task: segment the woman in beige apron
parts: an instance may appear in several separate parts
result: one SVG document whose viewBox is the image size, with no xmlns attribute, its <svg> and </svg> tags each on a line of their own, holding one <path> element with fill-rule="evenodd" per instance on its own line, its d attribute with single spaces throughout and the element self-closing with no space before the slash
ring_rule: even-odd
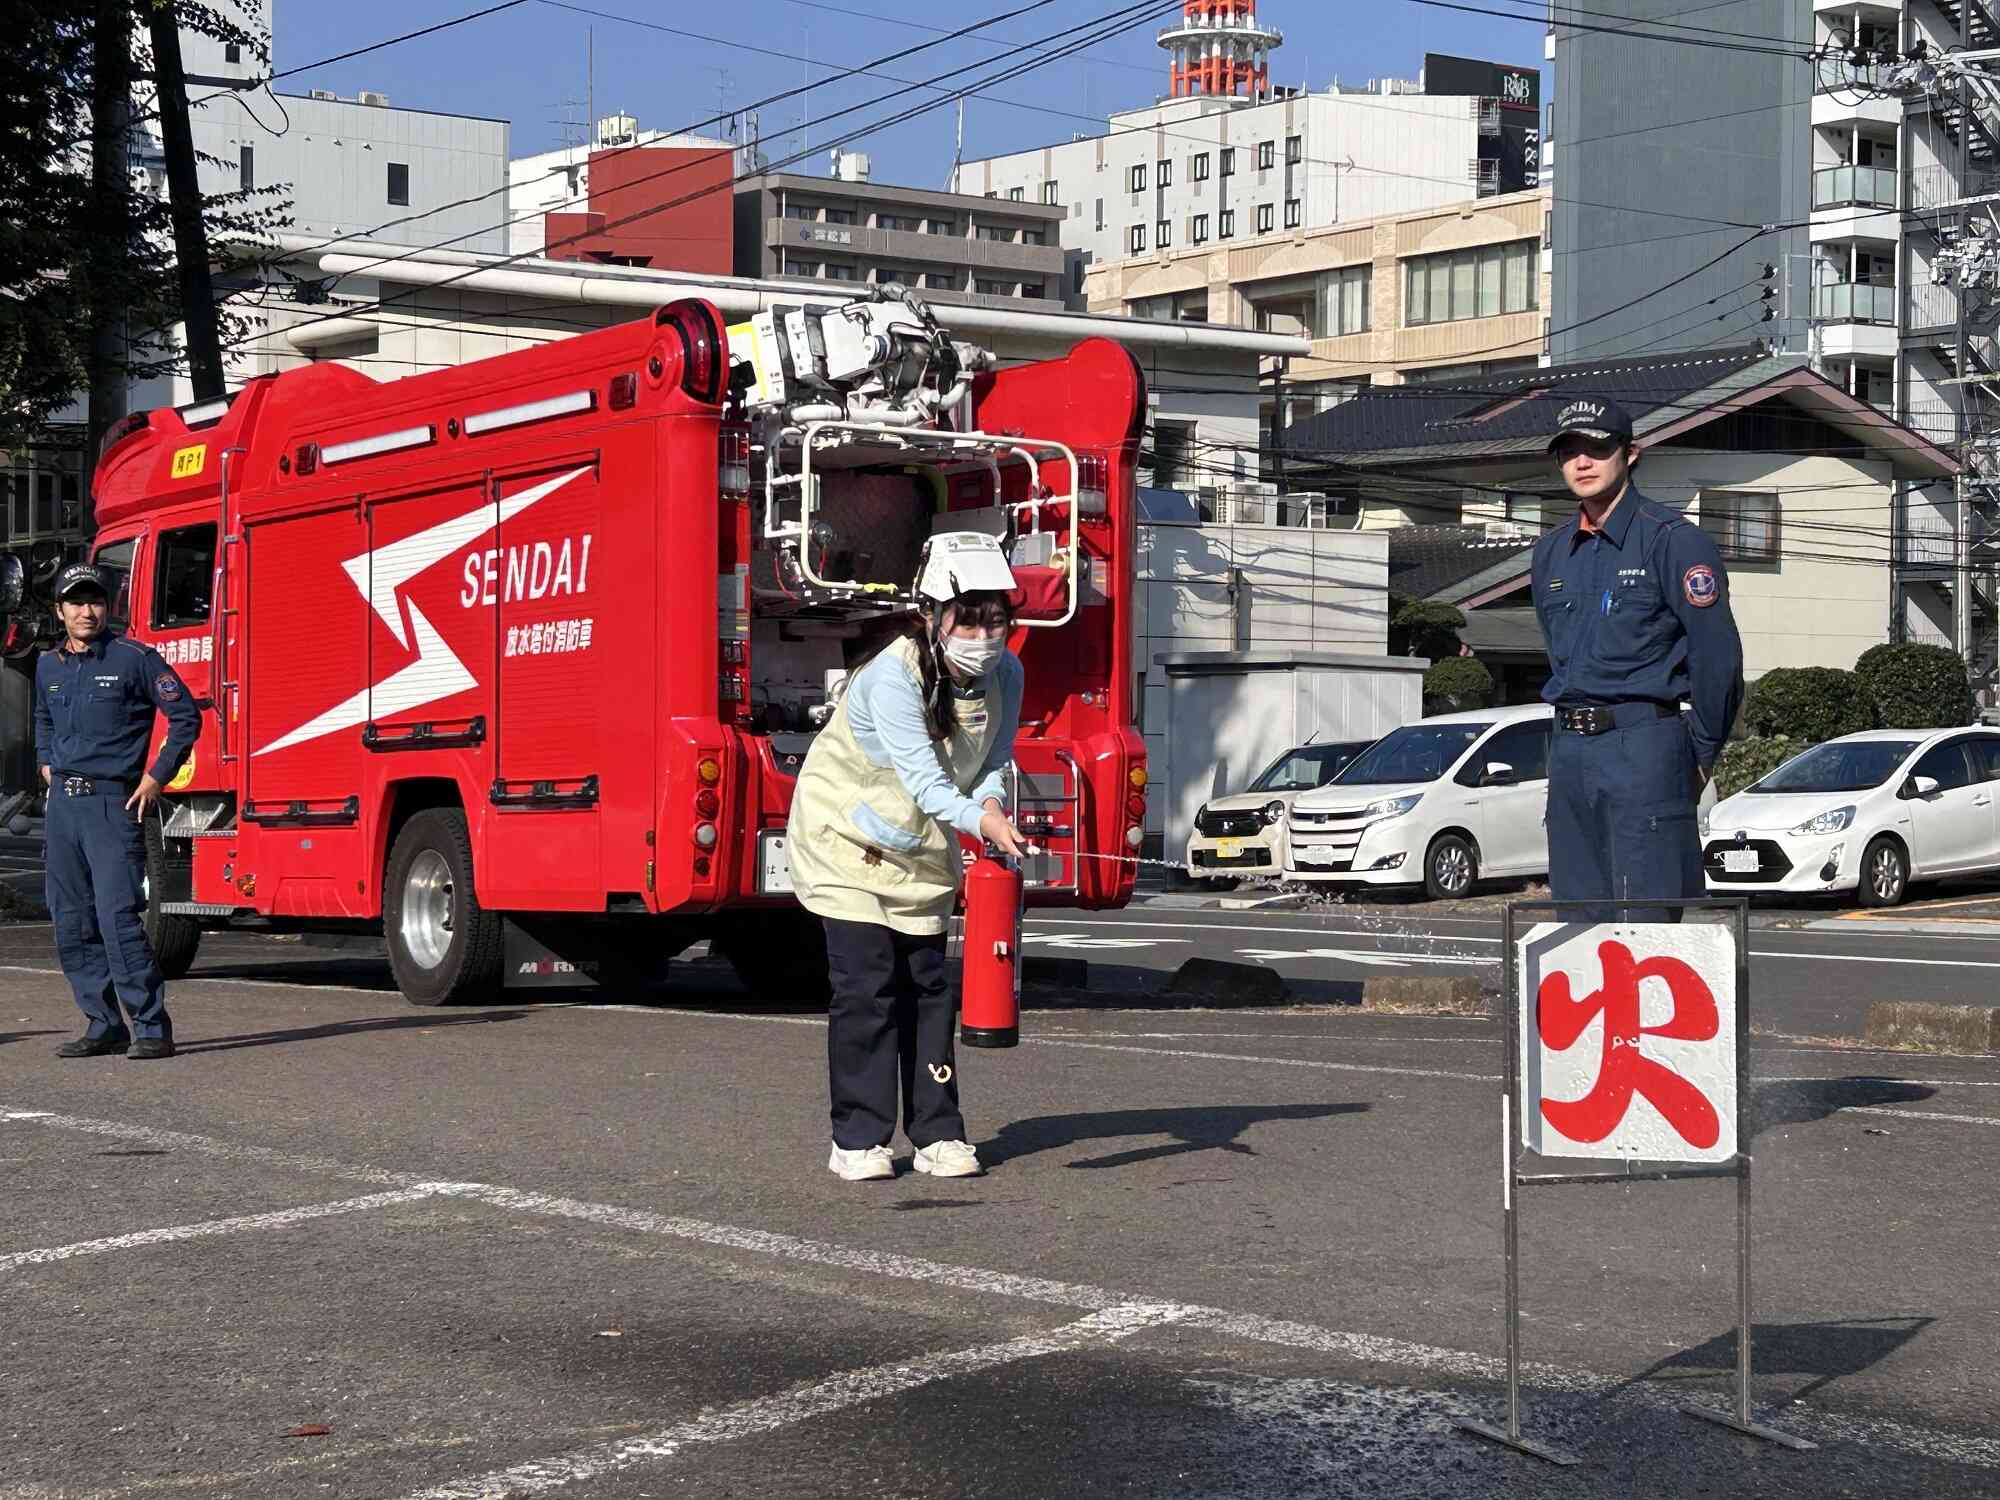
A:
<svg viewBox="0 0 2000 1500">
<path fill-rule="evenodd" d="M 982 1171 L 960 1113 L 953 1044 L 955 1009 L 945 962 L 946 933 L 962 876 L 961 832 L 1018 856 L 1027 849 L 1005 812 L 1005 775 L 1019 718 L 1023 671 L 1005 644 L 1012 622 L 1013 577 L 997 539 L 977 533 L 940 533 L 927 542 L 917 584 L 922 619 L 851 674 L 833 714 L 814 740 L 794 792 L 788 831 L 789 864 L 799 899 L 825 923 L 832 995 L 828 1039 L 832 1140 L 829 1170 L 849 1181 L 891 1178 L 899 1085 L 903 1130 L 914 1149 L 914 1170 L 938 1176 L 971 1176 Z"/>
</svg>

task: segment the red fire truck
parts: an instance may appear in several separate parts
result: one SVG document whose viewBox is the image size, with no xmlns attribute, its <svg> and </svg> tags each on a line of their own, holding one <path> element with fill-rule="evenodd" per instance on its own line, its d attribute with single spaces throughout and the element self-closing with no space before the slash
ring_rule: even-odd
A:
<svg viewBox="0 0 2000 1500">
<path fill-rule="evenodd" d="M 391 383 L 330 363 L 251 380 L 226 400 L 135 415 L 108 437 L 97 471 L 97 563 L 119 579 L 114 614 L 176 666 L 205 707 L 200 740 L 148 831 L 151 928 L 168 972 L 185 971 L 205 929 L 381 931 L 401 991 L 419 1005 L 484 998 L 500 983 L 609 981 L 626 961 L 675 954 L 706 938 L 756 990 L 810 980 L 815 927 L 790 897 L 784 827 L 795 776 L 849 666 L 906 617 L 918 551 L 935 530 L 985 530 L 1005 538 L 1024 596 L 1013 644 L 1028 670 L 1016 764 L 1018 818 L 1046 852 L 1027 872 L 1030 904 L 1111 907 L 1131 895 L 1134 850 L 1144 821 L 1144 744 L 1133 729 L 1134 460 L 1146 402 L 1138 367 L 1117 343 L 1086 339 L 1061 358 L 999 370 L 983 351 L 950 339 L 921 301 L 893 288 L 851 304 L 778 306 L 729 329 L 707 301 L 682 300 L 643 320 Z"/>
</svg>

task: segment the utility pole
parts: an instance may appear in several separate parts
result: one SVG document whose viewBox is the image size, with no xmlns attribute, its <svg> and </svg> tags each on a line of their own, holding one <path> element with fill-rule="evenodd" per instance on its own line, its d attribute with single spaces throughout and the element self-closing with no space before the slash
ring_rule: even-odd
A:
<svg viewBox="0 0 2000 1500">
<path fill-rule="evenodd" d="M 155 0 L 149 19 L 171 212 L 193 396 L 199 402 L 223 397 L 225 385 L 215 300 L 190 121 L 178 23 L 173 6 L 165 0 Z"/>
<path fill-rule="evenodd" d="M 128 0 L 97 0 L 93 22 L 91 222 L 108 242 L 95 253 L 89 309 L 87 460 L 93 461 L 102 435 L 128 411 L 128 356 L 123 306 L 123 282 L 130 256 L 131 213 L 128 150 L 132 77 L 132 18 Z M 86 542 L 96 534 L 94 498 L 87 474 L 81 523 Z"/>
</svg>

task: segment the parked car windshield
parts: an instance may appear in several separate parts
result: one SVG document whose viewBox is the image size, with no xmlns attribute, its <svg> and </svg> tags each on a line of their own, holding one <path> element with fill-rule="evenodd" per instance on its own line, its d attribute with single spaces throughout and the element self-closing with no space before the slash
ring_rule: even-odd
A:
<svg viewBox="0 0 2000 1500">
<path fill-rule="evenodd" d="M 1325 784 L 1365 748 L 1367 741 L 1298 747 L 1283 754 L 1254 779 L 1247 790 L 1253 792 L 1294 792 L 1314 789 Z"/>
<path fill-rule="evenodd" d="M 1446 774 L 1467 749 L 1493 726 L 1487 722 L 1454 722 L 1408 725 L 1396 730 L 1366 749 L 1333 780 L 1334 785 L 1375 785 L 1434 781 Z"/>
<path fill-rule="evenodd" d="M 1799 755 L 1748 789 L 1755 794 L 1857 792 L 1874 788 L 1886 782 L 1919 743 L 1915 740 L 1824 743 Z"/>
</svg>

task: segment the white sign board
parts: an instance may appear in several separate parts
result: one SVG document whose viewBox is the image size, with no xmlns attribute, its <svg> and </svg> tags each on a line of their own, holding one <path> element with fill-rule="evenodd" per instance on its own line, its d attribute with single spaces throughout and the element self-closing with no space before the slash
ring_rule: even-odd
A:
<svg viewBox="0 0 2000 1500">
<path fill-rule="evenodd" d="M 1608 924 L 1587 926 L 1546 923 L 1517 938 L 1522 1144 L 1545 1156 L 1699 1163 L 1729 1161 L 1737 1153 L 1737 956 L 1734 929 L 1719 924 Z"/>
</svg>

